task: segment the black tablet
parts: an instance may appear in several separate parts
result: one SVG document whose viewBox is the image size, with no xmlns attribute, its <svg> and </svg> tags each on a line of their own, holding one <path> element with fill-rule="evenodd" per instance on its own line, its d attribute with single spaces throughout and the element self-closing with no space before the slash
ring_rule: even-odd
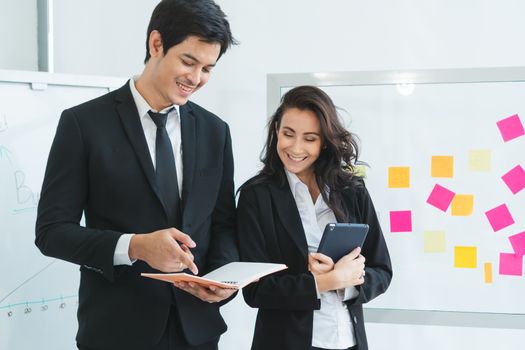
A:
<svg viewBox="0 0 525 350">
<path fill-rule="evenodd" d="M 326 224 L 326 226 L 318 248 L 318 252 L 331 257 L 334 263 L 357 247 L 362 247 L 364 243 L 369 227 L 367 224 L 344 223 Z"/>
</svg>

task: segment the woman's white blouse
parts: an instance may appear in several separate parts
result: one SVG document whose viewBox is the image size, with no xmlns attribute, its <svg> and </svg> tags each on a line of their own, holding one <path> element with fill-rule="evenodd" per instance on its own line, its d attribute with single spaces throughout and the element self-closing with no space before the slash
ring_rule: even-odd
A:
<svg viewBox="0 0 525 350">
<path fill-rule="evenodd" d="M 320 310 L 314 310 L 313 333 L 312 346 L 317 347 L 331 349 L 346 349 L 356 345 L 354 330 L 346 304 L 342 301 L 356 297 L 359 291 L 354 287 L 343 290 L 331 291 L 323 293 L 317 293 L 320 298 L 321 306 Z M 307 187 L 296 175 L 286 170 L 289 185 L 297 206 L 306 237 L 309 253 L 317 251 L 326 224 L 337 222 L 335 215 L 320 195 L 314 204 Z"/>
</svg>

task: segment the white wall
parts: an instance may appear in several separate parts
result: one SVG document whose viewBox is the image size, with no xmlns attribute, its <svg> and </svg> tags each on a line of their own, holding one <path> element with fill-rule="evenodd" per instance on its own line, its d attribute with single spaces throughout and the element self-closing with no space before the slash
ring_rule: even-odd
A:
<svg viewBox="0 0 525 350">
<path fill-rule="evenodd" d="M 92 0 L 88 1 L 74 0 L 54 0 L 54 26 L 55 40 L 54 44 L 55 64 L 55 72 L 60 73 L 82 74 L 127 77 L 142 70 L 145 53 L 145 44 L 147 27 L 151 13 L 158 1 L 154 0 L 127 1 L 123 0 Z"/>
<path fill-rule="evenodd" d="M 15 1 L 9 0 L 0 0 L 0 69 L 27 70 L 38 70 L 37 22 L 37 9 L 36 0 L 19 0 Z"/>
<path fill-rule="evenodd" d="M 276 0 L 256 1 L 218 0 L 222 7 L 229 16 L 233 31 L 242 44 L 226 55 L 209 83 L 208 90 L 198 96 L 198 100 L 231 122 L 235 148 L 242 151 L 236 153 L 237 177 L 239 184 L 251 174 L 257 163 L 258 148 L 252 146 L 255 140 L 262 140 L 262 127 L 267 117 L 266 104 L 266 73 L 275 73 L 372 70 L 513 66 L 523 65 L 525 61 L 525 29 L 522 23 L 525 4 L 518 0 L 439 0 L 377 0 L 369 1 L 347 0 Z"/>
<path fill-rule="evenodd" d="M 524 24 L 525 2 L 518 0 L 369 0 L 217 0 L 229 17 L 234 35 L 241 43 L 222 58 L 206 88 L 195 96 L 196 101 L 224 118 L 231 124 L 236 162 L 236 181 L 238 186 L 257 170 L 259 153 L 264 139 L 264 128 L 268 114 L 266 110 L 266 73 L 408 69 L 514 66 L 523 66 L 525 61 Z M 55 72 L 121 76 L 129 76 L 141 70 L 147 21 L 156 1 L 97 0 L 85 1 L 55 0 Z M 466 348 L 490 349 L 502 344 L 516 344 L 525 337 L 524 331 L 370 324 L 368 332 L 372 349 L 446 349 L 458 350 Z M 248 349 L 255 313 L 245 307 L 240 297 L 223 309 L 231 330 L 221 340 L 222 349 Z M 7 48 L 19 47 L 20 43 Z"/>
</svg>

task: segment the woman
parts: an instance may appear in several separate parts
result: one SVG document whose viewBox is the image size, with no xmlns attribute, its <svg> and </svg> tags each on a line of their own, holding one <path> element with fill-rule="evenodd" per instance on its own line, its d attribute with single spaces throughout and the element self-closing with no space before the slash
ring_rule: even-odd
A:
<svg viewBox="0 0 525 350">
<path fill-rule="evenodd" d="M 364 326 L 362 305 L 386 291 L 392 276 L 390 258 L 372 202 L 361 178 L 356 175 L 354 166 L 358 156 L 358 146 L 352 135 L 343 128 L 332 100 L 320 89 L 310 86 L 301 86 L 287 92 L 269 124 L 268 136 L 262 159 L 264 166 L 260 173 L 241 187 L 238 208 L 238 227 L 241 258 L 245 261 L 283 263 L 289 266 L 287 270 L 264 278 L 244 288 L 243 293 L 248 305 L 259 309 L 256 323 L 252 350 L 368 349 Z M 370 228 L 362 250 L 357 248 L 334 264 L 329 257 L 316 253 L 325 225 L 334 222 L 367 223 Z"/>
</svg>

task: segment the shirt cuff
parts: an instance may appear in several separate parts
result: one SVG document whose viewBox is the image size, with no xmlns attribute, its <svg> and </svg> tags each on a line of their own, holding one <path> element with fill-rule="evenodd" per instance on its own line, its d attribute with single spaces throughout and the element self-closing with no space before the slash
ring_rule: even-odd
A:
<svg viewBox="0 0 525 350">
<path fill-rule="evenodd" d="M 117 242 L 114 254 L 113 262 L 114 266 L 121 265 L 132 265 L 136 260 L 130 260 L 129 253 L 129 247 L 131 239 L 135 234 L 122 234 Z"/>
<path fill-rule="evenodd" d="M 314 277 L 314 281 L 316 290 L 317 298 L 317 299 L 321 299 L 321 293 L 319 291 L 318 284 L 317 286 L 317 281 L 315 277 L 315 274 Z"/>
</svg>

